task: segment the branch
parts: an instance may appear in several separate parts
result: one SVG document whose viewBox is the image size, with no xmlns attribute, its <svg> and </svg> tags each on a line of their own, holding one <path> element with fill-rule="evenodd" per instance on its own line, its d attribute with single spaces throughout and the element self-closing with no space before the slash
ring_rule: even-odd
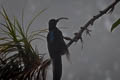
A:
<svg viewBox="0 0 120 80">
<path fill-rule="evenodd" d="M 114 9 L 116 5 L 120 0 L 116 0 L 106 8 L 103 10 L 99 12 L 100 13 L 94 16 L 93 15 L 93 19 L 92 17 L 83 27 L 80 27 L 80 29 L 76 34 L 75 32 L 75 36 L 71 39 L 67 45 L 69 48 L 70 46 L 73 42 L 77 42 L 80 38 L 81 42 L 84 41 L 82 39 L 82 35 L 85 30 L 89 35 L 90 30 L 88 28 L 89 26 L 94 24 L 94 22 L 105 14 L 113 12 Z"/>
</svg>

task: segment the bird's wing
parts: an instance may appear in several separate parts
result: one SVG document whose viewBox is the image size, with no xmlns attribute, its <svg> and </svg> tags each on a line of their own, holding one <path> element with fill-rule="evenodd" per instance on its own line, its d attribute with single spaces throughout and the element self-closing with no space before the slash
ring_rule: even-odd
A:
<svg viewBox="0 0 120 80">
<path fill-rule="evenodd" d="M 64 40 L 64 38 L 62 33 L 58 28 L 58 32 L 56 32 L 56 38 L 59 43 L 57 44 L 60 44 L 56 46 L 58 46 L 60 50 L 58 51 L 64 51 L 64 52 L 60 54 L 66 54 L 67 58 L 69 59 L 70 56 L 68 48 Z M 57 31 L 57 30 L 56 29 L 56 31 Z"/>
</svg>

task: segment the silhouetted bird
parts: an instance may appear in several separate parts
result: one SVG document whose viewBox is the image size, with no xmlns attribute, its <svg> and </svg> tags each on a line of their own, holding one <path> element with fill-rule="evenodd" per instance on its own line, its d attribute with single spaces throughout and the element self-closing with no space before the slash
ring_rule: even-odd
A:
<svg viewBox="0 0 120 80">
<path fill-rule="evenodd" d="M 51 19 L 49 22 L 49 32 L 47 36 L 48 48 L 49 53 L 52 60 L 53 68 L 53 80 L 60 80 L 62 75 L 62 61 L 61 56 L 64 54 L 68 55 L 66 56 L 69 57 L 69 53 L 66 43 L 65 45 L 65 41 L 64 41 L 62 33 L 56 26 L 59 20 L 64 19 L 69 19 L 67 18 L 60 18 L 58 19 Z"/>
</svg>

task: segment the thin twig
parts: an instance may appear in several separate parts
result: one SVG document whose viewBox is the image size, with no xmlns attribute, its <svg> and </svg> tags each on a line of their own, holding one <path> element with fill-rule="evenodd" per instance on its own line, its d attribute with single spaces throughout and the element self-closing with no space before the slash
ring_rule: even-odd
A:
<svg viewBox="0 0 120 80">
<path fill-rule="evenodd" d="M 120 0 L 116 0 L 106 8 L 103 10 L 99 12 L 100 13 L 94 16 L 92 17 L 94 18 L 92 18 L 82 27 L 80 29 L 76 34 L 70 41 L 67 45 L 69 48 L 70 46 L 73 42 L 76 42 L 80 39 L 82 42 L 82 35 L 84 31 L 88 31 L 89 32 L 88 28 L 91 24 L 92 26 L 94 22 L 105 14 L 109 13 L 113 11 L 116 5 Z"/>
</svg>

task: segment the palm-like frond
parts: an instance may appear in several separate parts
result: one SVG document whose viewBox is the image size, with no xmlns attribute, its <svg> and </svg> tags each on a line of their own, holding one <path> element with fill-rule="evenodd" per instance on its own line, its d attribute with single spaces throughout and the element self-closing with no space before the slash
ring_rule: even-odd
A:
<svg viewBox="0 0 120 80">
<path fill-rule="evenodd" d="M 0 23 L 0 30 L 6 35 L 2 35 L 6 37 L 0 37 L 0 80 L 10 80 L 8 79 L 16 80 L 45 80 L 46 78 L 46 70 L 51 61 L 49 60 L 51 59 L 44 59 L 43 55 L 39 56 L 38 52 L 35 50 L 33 48 L 30 42 L 33 40 L 37 39 L 37 38 L 33 36 L 42 36 L 44 37 L 41 33 L 45 32 L 47 30 L 42 30 L 35 32 L 33 30 L 33 34 L 27 35 L 30 26 L 35 19 L 38 15 L 33 18 L 28 25 L 26 32 L 24 32 L 23 26 L 23 21 L 21 25 L 16 17 L 15 16 L 13 21 L 9 18 L 5 9 L 3 7 L 2 10 L 0 13 L 3 17 L 4 21 L 4 23 Z M 45 10 L 42 10 L 39 14 L 43 12 Z"/>
</svg>

